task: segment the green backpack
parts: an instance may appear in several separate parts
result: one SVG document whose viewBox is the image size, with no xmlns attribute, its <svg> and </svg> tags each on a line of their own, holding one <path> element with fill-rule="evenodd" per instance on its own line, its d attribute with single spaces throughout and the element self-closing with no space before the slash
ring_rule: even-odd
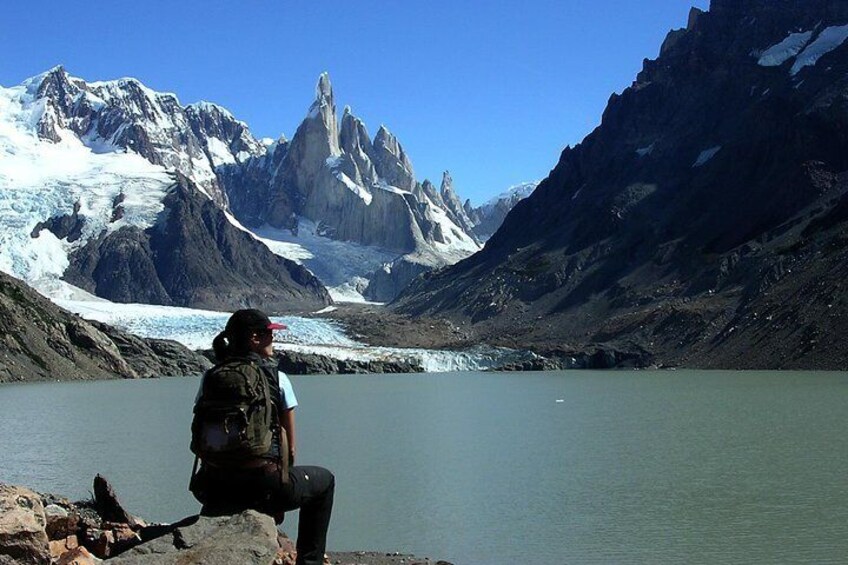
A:
<svg viewBox="0 0 848 565">
<path fill-rule="evenodd" d="M 195 405 L 192 426 L 191 450 L 201 460 L 221 465 L 235 464 L 246 459 L 265 456 L 272 450 L 272 426 L 274 422 L 274 406 L 271 399 L 270 388 L 262 369 L 255 361 L 237 357 L 214 366 L 205 373 Z"/>
</svg>

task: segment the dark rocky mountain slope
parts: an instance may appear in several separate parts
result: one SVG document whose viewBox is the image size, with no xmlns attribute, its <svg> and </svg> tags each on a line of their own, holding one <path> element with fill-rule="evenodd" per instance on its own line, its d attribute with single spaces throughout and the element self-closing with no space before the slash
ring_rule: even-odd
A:
<svg viewBox="0 0 848 565">
<path fill-rule="evenodd" d="M 87 321 L 60 308 L 17 279 L 0 272 L 0 382 L 51 380 L 74 380 L 116 378 L 134 378 L 199 374 L 211 365 L 207 359 L 174 341 L 154 339 L 143 339 L 103 324 Z"/>
<path fill-rule="evenodd" d="M 656 364 L 740 368 L 848 368 L 848 350 L 842 338 L 848 307 L 844 284 L 848 263 L 848 47 L 848 2 L 841 0 L 714 0 L 709 12 L 692 11 L 688 28 L 670 32 L 656 60 L 647 60 L 633 85 L 610 99 L 600 126 L 575 147 L 563 150 L 559 163 L 528 199 L 519 202 L 481 252 L 456 265 L 418 279 L 394 305 L 402 313 L 443 315 L 475 325 L 479 334 L 495 342 L 554 350 L 604 343 L 628 350 L 647 352 Z"/>
<path fill-rule="evenodd" d="M 179 176 L 163 202 L 165 209 L 151 228 L 124 227 L 90 240 L 71 254 L 65 281 L 112 301 L 173 305 L 226 311 L 240 307 L 255 307 L 274 312 L 314 311 L 332 302 L 325 288 L 305 267 L 275 255 L 251 235 L 234 227 L 211 200 L 199 192 L 187 178 Z"/>
</svg>

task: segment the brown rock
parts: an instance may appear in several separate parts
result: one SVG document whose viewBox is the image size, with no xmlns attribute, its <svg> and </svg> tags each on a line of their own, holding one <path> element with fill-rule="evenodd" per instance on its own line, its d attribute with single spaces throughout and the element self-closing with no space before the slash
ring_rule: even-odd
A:
<svg viewBox="0 0 848 565">
<path fill-rule="evenodd" d="M 123 552 L 142 543 L 142 537 L 127 524 L 118 524 L 111 530 L 114 540 L 112 547 L 110 548 L 109 555 L 113 556 Z"/>
<path fill-rule="evenodd" d="M 68 536 L 67 538 L 59 540 L 51 541 L 49 543 L 51 557 L 55 560 L 59 559 L 70 550 L 78 549 L 79 545 L 78 540 L 76 536 Z"/>
<path fill-rule="evenodd" d="M 115 536 L 111 530 L 107 530 L 105 531 L 101 531 L 99 536 L 96 540 L 91 550 L 95 555 L 101 558 L 106 558 L 112 555 L 111 551 L 115 541 Z"/>
<path fill-rule="evenodd" d="M 79 517 L 76 513 L 56 504 L 50 504 L 44 507 L 46 523 L 46 532 L 49 540 L 62 540 L 71 535 L 75 534 L 79 523 Z"/>
<path fill-rule="evenodd" d="M 120 503 L 111 485 L 105 478 L 98 474 L 94 477 L 93 488 L 95 497 L 96 509 L 105 522 L 125 523 L 134 526 L 140 525 L 136 518 L 126 511 Z"/>
<path fill-rule="evenodd" d="M 56 565 L 97 565 L 102 561 L 91 555 L 91 553 L 84 547 L 78 547 L 65 553 L 56 563 Z"/>
<path fill-rule="evenodd" d="M 50 564 L 50 551 L 45 526 L 44 510 L 40 496 L 28 489 L 0 484 L 0 565 L 43 564 Z"/>
<path fill-rule="evenodd" d="M 274 563 L 277 565 L 295 565 L 296 559 L 296 548 L 294 543 L 285 533 L 279 532 L 277 536 L 277 540 L 279 547 Z"/>
</svg>

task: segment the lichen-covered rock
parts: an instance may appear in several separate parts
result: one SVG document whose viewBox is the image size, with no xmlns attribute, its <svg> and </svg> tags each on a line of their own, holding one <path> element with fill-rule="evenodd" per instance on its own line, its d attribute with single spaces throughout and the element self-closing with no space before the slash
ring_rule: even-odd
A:
<svg viewBox="0 0 848 565">
<path fill-rule="evenodd" d="M 47 535 L 45 530 L 46 522 L 43 505 L 40 496 L 29 489 L 0 484 L 0 565 L 50 564 L 50 553 Z"/>
</svg>

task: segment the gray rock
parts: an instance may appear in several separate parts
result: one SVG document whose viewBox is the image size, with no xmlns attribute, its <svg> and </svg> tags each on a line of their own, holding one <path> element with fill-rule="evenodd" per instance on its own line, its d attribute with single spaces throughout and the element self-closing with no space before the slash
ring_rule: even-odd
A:
<svg viewBox="0 0 848 565">
<path fill-rule="evenodd" d="M 440 194 L 443 204 L 443 208 L 447 211 L 448 215 L 455 224 L 461 228 L 468 234 L 473 236 L 474 232 L 474 227 L 473 223 L 466 213 L 462 203 L 455 191 L 453 187 L 453 181 L 449 171 L 444 171 L 440 190 Z"/>
<path fill-rule="evenodd" d="M 237 515 L 220 517 L 199 517 L 185 521 L 166 535 L 137 546 L 109 561 L 118 565 L 174 565 L 192 563 L 203 563 L 207 565 L 269 565 L 274 562 L 278 548 L 276 527 L 272 517 L 249 510 Z"/>
<path fill-rule="evenodd" d="M 423 367 L 415 362 L 400 360 L 379 360 L 363 361 L 336 359 L 328 356 L 310 353 L 292 352 L 286 352 L 278 355 L 280 370 L 292 375 L 329 374 L 364 374 L 387 373 L 412 373 L 423 372 Z"/>
<path fill-rule="evenodd" d="M 416 261 L 404 256 L 378 269 L 368 277 L 370 282 L 364 293 L 365 298 L 377 302 L 390 302 L 413 280 L 420 274 L 430 271 L 434 266 Z"/>
<path fill-rule="evenodd" d="M 412 190 L 415 185 L 415 178 L 412 163 L 398 140 L 385 126 L 381 125 L 374 139 L 373 145 L 374 165 L 378 175 L 389 184 L 408 191 Z"/>
</svg>

